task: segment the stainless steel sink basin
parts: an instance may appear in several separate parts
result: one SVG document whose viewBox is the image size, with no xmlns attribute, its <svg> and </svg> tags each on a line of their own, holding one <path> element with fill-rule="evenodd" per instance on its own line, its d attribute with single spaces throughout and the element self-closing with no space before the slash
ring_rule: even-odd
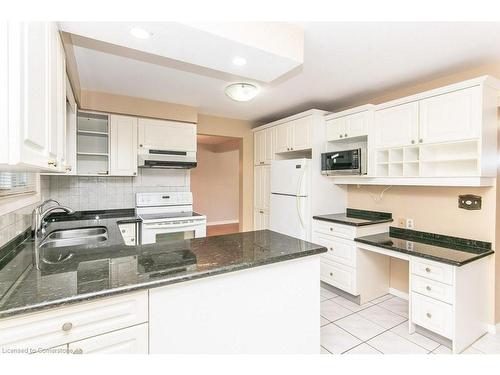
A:
<svg viewBox="0 0 500 375">
<path fill-rule="evenodd" d="M 107 239 L 107 235 L 94 235 L 94 236 L 75 238 L 52 239 L 52 240 L 48 239 L 42 242 L 39 247 L 42 249 L 62 247 L 69 246 L 90 245 L 106 241 Z"/>
<path fill-rule="evenodd" d="M 86 228 L 72 229 L 61 230 L 57 230 L 51 233 L 47 236 L 47 240 L 71 239 L 76 238 L 90 237 L 102 235 L 107 235 L 107 229 L 104 227 L 90 227 Z"/>
</svg>

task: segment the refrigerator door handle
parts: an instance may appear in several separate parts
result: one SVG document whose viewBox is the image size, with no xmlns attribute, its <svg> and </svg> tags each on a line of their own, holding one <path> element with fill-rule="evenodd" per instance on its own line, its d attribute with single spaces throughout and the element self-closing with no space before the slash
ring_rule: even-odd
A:
<svg viewBox="0 0 500 375">
<path fill-rule="evenodd" d="M 299 218 L 300 224 L 303 229 L 305 229 L 305 227 L 303 219 L 301 213 L 301 209 L 300 198 L 303 179 L 306 172 L 305 167 L 299 179 L 297 189 L 297 196 L 296 201 L 297 213 Z"/>
</svg>

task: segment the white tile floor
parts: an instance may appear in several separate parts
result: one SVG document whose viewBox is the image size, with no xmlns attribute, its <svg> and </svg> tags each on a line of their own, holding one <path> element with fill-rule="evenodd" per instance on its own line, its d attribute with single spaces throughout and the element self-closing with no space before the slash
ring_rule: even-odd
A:
<svg viewBox="0 0 500 375">
<path fill-rule="evenodd" d="M 321 354 L 450 354 L 451 350 L 437 342 L 417 333 L 408 334 L 408 302 L 400 298 L 390 295 L 383 296 L 369 303 L 360 306 L 328 289 L 321 287 Z M 500 334 L 486 334 L 462 353 L 464 354 L 500 354 Z"/>
</svg>

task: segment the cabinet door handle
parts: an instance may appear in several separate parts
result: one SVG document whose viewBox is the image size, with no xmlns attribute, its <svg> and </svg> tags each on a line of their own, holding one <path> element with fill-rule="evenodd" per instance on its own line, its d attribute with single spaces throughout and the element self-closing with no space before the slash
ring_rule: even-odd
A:
<svg viewBox="0 0 500 375">
<path fill-rule="evenodd" d="M 428 267 L 426 267 L 425 270 L 428 274 L 429 273 L 431 272 L 431 269 Z"/>
<path fill-rule="evenodd" d="M 57 162 L 55 161 L 48 161 L 48 165 L 50 166 L 57 167 Z"/>
<path fill-rule="evenodd" d="M 430 313 L 426 313 L 427 318 L 431 319 L 432 318 L 432 314 Z"/>
<path fill-rule="evenodd" d="M 124 233 L 127 231 L 124 229 L 122 229 L 121 232 Z"/>
<path fill-rule="evenodd" d="M 331 272 L 328 274 L 332 277 L 333 277 L 333 273 Z"/>
<path fill-rule="evenodd" d="M 67 322 L 62 325 L 62 330 L 66 332 L 71 330 L 73 326 L 71 322 Z"/>
<path fill-rule="evenodd" d="M 426 290 L 429 291 L 431 291 L 432 288 L 430 286 L 426 286 Z"/>
<path fill-rule="evenodd" d="M 347 132 L 346 134 L 343 135 L 347 138 L 348 136 Z"/>
<path fill-rule="evenodd" d="M 423 139 L 421 137 L 419 140 L 419 143 L 423 143 Z"/>
<path fill-rule="evenodd" d="M 331 231 L 333 231 L 333 228 L 331 227 L 328 229 Z"/>
<path fill-rule="evenodd" d="M 411 144 L 415 144 L 415 140 L 411 140 Z"/>
<path fill-rule="evenodd" d="M 335 249 L 332 247 L 330 247 L 329 250 L 332 251 Z"/>
<path fill-rule="evenodd" d="M 341 133 L 340 138 L 343 138 L 343 135 Z"/>
</svg>

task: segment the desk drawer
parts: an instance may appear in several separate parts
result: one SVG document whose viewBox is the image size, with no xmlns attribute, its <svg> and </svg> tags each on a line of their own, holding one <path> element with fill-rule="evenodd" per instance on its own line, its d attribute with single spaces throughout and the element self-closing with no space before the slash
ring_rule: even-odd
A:
<svg viewBox="0 0 500 375">
<path fill-rule="evenodd" d="M 313 230 L 320 233 L 327 234 L 353 240 L 356 236 L 356 228 L 348 225 L 337 224 L 319 220 L 313 220 Z"/>
<path fill-rule="evenodd" d="M 322 254 L 322 258 L 335 262 L 347 265 L 347 266 L 354 267 L 356 266 L 356 251 L 357 247 L 355 242 L 351 240 L 344 239 L 332 236 L 321 233 L 315 232 L 313 235 L 313 242 L 323 246 L 328 249 L 327 253 Z"/>
<path fill-rule="evenodd" d="M 446 284 L 415 275 L 410 275 L 411 279 L 412 291 L 414 291 L 429 297 L 451 304 L 453 304 L 454 287 Z"/>
<path fill-rule="evenodd" d="M 411 273 L 420 276 L 433 280 L 451 285 L 453 285 L 453 266 L 442 263 L 437 262 L 415 257 L 410 257 L 410 263 Z"/>
<path fill-rule="evenodd" d="M 11 348 L 49 348 L 138 324 L 148 321 L 148 291 L 139 292 L 61 308 L 54 308 L 43 312 L 12 318 L 0 319 L 0 347 Z"/>
<path fill-rule="evenodd" d="M 347 292 L 354 295 L 357 295 L 356 274 L 356 269 L 340 264 L 323 259 L 321 261 L 321 270 L 320 272 L 321 280 L 329 284 Z"/>
<path fill-rule="evenodd" d="M 452 305 L 427 297 L 418 293 L 412 293 L 411 300 L 412 300 L 411 313 L 413 323 L 417 324 L 447 338 L 452 338 L 453 313 L 453 309 Z"/>
</svg>

